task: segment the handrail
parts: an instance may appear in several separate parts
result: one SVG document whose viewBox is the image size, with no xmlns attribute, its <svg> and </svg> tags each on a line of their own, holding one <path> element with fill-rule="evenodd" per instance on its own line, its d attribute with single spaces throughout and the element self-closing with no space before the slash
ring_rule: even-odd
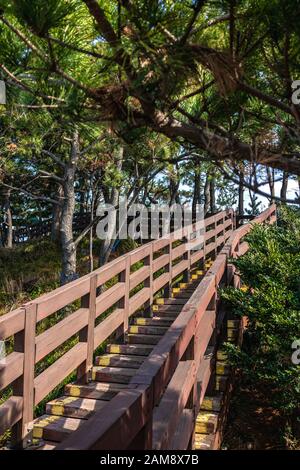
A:
<svg viewBox="0 0 300 470">
<path fill-rule="evenodd" d="M 204 355 L 220 320 L 217 305 L 217 290 L 222 280 L 225 285 L 239 285 L 239 279 L 230 261 L 230 257 L 238 256 L 244 251 L 243 238 L 251 229 L 253 223 L 276 222 L 276 206 L 272 205 L 252 222 L 233 232 L 216 258 L 213 264 L 181 312 L 160 341 L 143 363 L 130 383 L 129 389 L 120 391 L 101 411 L 96 413 L 78 430 L 56 447 L 57 450 L 86 449 L 108 450 L 139 449 L 173 449 L 176 428 L 187 415 L 192 416 L 191 425 L 183 439 L 189 443 L 195 422 L 212 370 L 212 360 L 206 361 Z"/>
<path fill-rule="evenodd" d="M 12 394 L 0 407 L 0 435 L 13 426 L 15 441 L 22 441 L 26 436 L 33 418 L 34 407 L 40 402 L 76 369 L 77 377 L 83 380 L 88 377 L 92 364 L 92 356 L 95 349 L 113 334 L 121 335 L 127 330 L 129 318 L 143 306 L 152 304 L 154 295 L 163 289 L 170 291 L 173 282 L 180 275 L 186 275 L 192 266 L 209 255 L 214 257 L 231 235 L 234 227 L 234 215 L 232 210 L 221 212 L 187 228 L 174 232 L 167 238 L 162 238 L 148 243 L 120 257 L 95 271 L 26 303 L 21 307 L 0 317 L 0 340 L 5 340 L 13 336 L 14 350 L 0 361 L 0 390 L 12 387 Z M 40 372 L 40 366 L 37 373 L 36 365 L 48 355 L 74 336 L 78 335 L 79 341 L 58 357 L 55 362 Z M 61 310 L 80 300 L 80 307 L 66 317 Z M 47 319 L 51 319 L 50 326 L 38 335 L 37 330 L 41 321 Z M 194 237 L 195 249 L 188 246 L 185 239 L 190 231 Z M 200 250 L 197 249 L 200 242 L 198 234 L 202 226 L 205 232 L 204 243 Z M 62 314 L 56 323 L 52 321 L 53 315 L 58 312 Z M 133 271 L 134 266 L 138 271 Z"/>
<path fill-rule="evenodd" d="M 243 238 L 251 229 L 253 223 L 272 222 L 276 221 L 276 206 L 272 205 L 252 222 L 232 233 L 207 273 L 179 315 L 142 365 L 130 383 L 129 389 L 120 391 L 101 411 L 96 413 L 78 430 L 56 447 L 57 450 L 84 449 L 110 450 L 131 448 L 156 449 L 169 449 L 173 446 L 176 428 L 189 409 L 193 418 L 187 431 L 191 435 L 211 372 L 211 361 L 204 361 L 204 355 L 218 324 L 217 299 L 217 289 L 222 280 L 227 284 L 239 285 L 239 279 L 230 261 L 230 257 L 239 256 L 239 244 L 241 247 Z M 188 433 L 184 438 L 186 443 L 190 441 Z M 174 398 L 168 400 L 168 394 Z"/>
</svg>

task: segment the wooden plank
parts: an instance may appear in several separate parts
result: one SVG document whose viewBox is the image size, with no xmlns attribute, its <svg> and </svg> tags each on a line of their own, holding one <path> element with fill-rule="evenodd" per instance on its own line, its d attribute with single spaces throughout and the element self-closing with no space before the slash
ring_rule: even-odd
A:
<svg viewBox="0 0 300 470">
<path fill-rule="evenodd" d="M 140 386 L 138 389 L 122 391 L 112 399 L 101 413 L 97 413 L 87 421 L 81 421 L 85 423 L 80 431 L 74 433 L 63 443 L 57 446 L 57 450 L 82 450 L 86 449 L 97 450 L 122 450 L 126 449 L 137 434 L 147 423 L 151 415 L 153 406 L 151 401 L 152 393 L 151 387 Z"/>
<path fill-rule="evenodd" d="M 155 293 L 163 288 L 167 283 L 168 285 L 169 279 L 170 277 L 168 272 L 164 273 L 157 278 L 153 280 L 153 293 Z"/>
<path fill-rule="evenodd" d="M 89 378 L 89 376 L 93 363 L 94 339 L 95 328 L 96 308 L 97 282 L 97 275 L 90 276 L 90 287 L 89 294 L 81 299 L 82 307 L 88 308 L 88 321 L 87 326 L 82 329 L 79 334 L 79 341 L 86 343 L 86 355 L 85 360 L 81 363 L 77 369 L 77 378 L 87 382 Z"/>
<path fill-rule="evenodd" d="M 129 303 L 129 315 L 131 315 L 143 305 L 150 297 L 150 289 L 149 287 L 145 287 L 140 291 L 132 297 L 130 298 Z"/>
<path fill-rule="evenodd" d="M 23 404 L 23 398 L 18 396 L 10 396 L 0 407 L 0 436 L 6 431 L 16 424 L 20 420 L 22 416 Z"/>
<path fill-rule="evenodd" d="M 186 247 L 185 243 L 184 243 L 172 249 L 172 260 L 174 260 L 184 255 L 186 251 Z"/>
<path fill-rule="evenodd" d="M 183 410 L 185 407 L 196 377 L 196 370 L 194 361 L 183 361 L 185 362 L 180 362 L 161 400 L 159 405 L 155 410 L 153 416 L 153 449 L 158 450 L 168 449 L 175 430 Z"/>
<path fill-rule="evenodd" d="M 110 336 L 122 325 L 123 321 L 123 309 L 117 308 L 107 317 L 100 323 L 95 327 L 94 332 L 94 350 L 104 341 Z"/>
<path fill-rule="evenodd" d="M 131 265 L 133 265 L 138 262 L 149 256 L 151 248 L 151 244 L 152 242 L 149 243 L 144 245 L 130 252 Z"/>
<path fill-rule="evenodd" d="M 144 317 L 139 318 L 135 318 L 134 322 L 135 322 L 136 325 L 143 326 L 147 325 L 154 326 L 163 326 L 167 327 L 171 325 L 173 323 L 174 319 L 175 318 L 164 316 L 166 317 L 162 317 L 156 316 L 155 317 L 149 318 L 142 318 Z"/>
<path fill-rule="evenodd" d="M 47 355 L 66 341 L 80 330 L 86 326 L 88 322 L 89 311 L 88 308 L 81 308 L 76 311 L 36 337 L 36 362 L 38 362 Z"/>
<path fill-rule="evenodd" d="M 177 264 L 176 265 L 172 267 L 172 279 L 176 278 L 177 276 L 187 269 L 189 264 L 188 260 L 183 260 Z"/>
<path fill-rule="evenodd" d="M 155 272 L 164 267 L 168 265 L 169 261 L 169 256 L 168 254 L 164 254 L 153 261 L 153 272 Z"/>
<path fill-rule="evenodd" d="M 164 335 L 164 334 L 168 329 L 168 327 L 156 326 L 145 326 L 133 325 L 129 327 L 129 334 L 133 334 L 152 335 Z"/>
<path fill-rule="evenodd" d="M 0 316 L 0 340 L 3 341 L 13 335 L 23 330 L 25 323 L 25 308 L 19 308 L 8 313 Z"/>
<path fill-rule="evenodd" d="M 188 409 L 184 409 L 181 414 L 177 428 L 169 446 L 168 445 L 168 450 L 188 450 L 188 448 L 193 431 L 194 425 L 194 415 L 193 410 Z"/>
<path fill-rule="evenodd" d="M 108 353 L 113 354 L 130 354 L 134 355 L 147 356 L 150 354 L 154 347 L 153 345 L 139 344 L 111 344 L 106 347 Z"/>
<path fill-rule="evenodd" d="M 24 355 L 22 352 L 18 352 L 14 351 L 7 356 L 0 360 L 0 390 L 5 388 L 22 375 L 23 371 L 23 361 Z"/>
<path fill-rule="evenodd" d="M 198 434 L 208 434 L 215 433 L 217 428 L 218 420 L 218 413 L 212 412 L 202 411 L 201 410 L 196 419 L 195 433 Z"/>
<path fill-rule="evenodd" d="M 69 396 L 62 396 L 62 397 L 55 399 L 51 401 L 46 404 L 46 414 L 59 416 L 63 416 L 82 419 L 87 419 L 97 412 L 104 408 L 107 402 L 105 401 L 97 400 L 89 398 L 84 398 Z"/>
<path fill-rule="evenodd" d="M 64 286 L 60 287 L 49 293 L 45 294 L 33 302 L 38 304 L 38 316 L 37 320 L 39 321 L 76 300 L 86 295 L 89 291 L 91 273 Z M 98 284 L 103 284 L 116 275 L 125 267 L 125 255 L 115 260 L 93 272 L 93 274 L 98 276 Z"/>
<path fill-rule="evenodd" d="M 95 358 L 94 364 L 99 366 L 108 367 L 119 367 L 126 368 L 126 367 L 138 369 L 144 360 L 143 356 L 128 355 L 116 354 L 105 354 Z"/>
<path fill-rule="evenodd" d="M 96 318 L 97 318 L 103 313 L 111 307 L 115 305 L 125 294 L 125 284 L 122 282 L 118 282 L 118 283 L 108 289 L 98 296 L 96 300 Z"/>
<path fill-rule="evenodd" d="M 163 338 L 159 335 L 154 335 L 146 334 L 148 335 L 136 334 L 128 334 L 128 340 L 129 344 L 142 344 L 155 345 Z"/>
<path fill-rule="evenodd" d="M 34 381 L 35 389 L 35 406 L 46 396 L 72 372 L 76 369 L 86 356 L 86 343 L 78 343 L 67 352 L 44 371 L 36 377 Z"/>
<path fill-rule="evenodd" d="M 66 438 L 72 433 L 80 428 L 87 421 L 83 420 L 74 418 L 63 417 L 52 415 L 44 415 L 34 421 L 33 432 L 33 438 L 48 440 L 56 442 L 61 442 Z"/>
<path fill-rule="evenodd" d="M 33 419 L 34 395 L 34 378 L 35 356 L 35 339 L 37 315 L 37 307 L 34 303 L 25 307 L 25 321 L 24 344 L 24 360 L 23 383 L 23 424 L 24 428 L 23 437 L 29 431 L 25 428 Z"/>
<path fill-rule="evenodd" d="M 110 382 L 123 383 L 129 383 L 131 379 L 136 373 L 136 369 L 130 368 L 112 367 L 108 367 L 94 366 L 92 372 L 92 379 L 95 381 L 102 381 L 110 383 Z"/>
<path fill-rule="evenodd" d="M 142 267 L 130 275 L 130 285 L 129 289 L 130 291 L 133 289 L 149 277 L 149 271 L 150 273 L 149 266 L 144 266 Z"/>
<path fill-rule="evenodd" d="M 105 400 L 109 401 L 123 389 L 128 386 L 124 384 L 109 383 L 91 382 L 87 383 L 89 384 L 66 384 L 64 391 L 65 395 L 69 395 L 75 397 L 87 398 L 99 400 Z"/>
</svg>

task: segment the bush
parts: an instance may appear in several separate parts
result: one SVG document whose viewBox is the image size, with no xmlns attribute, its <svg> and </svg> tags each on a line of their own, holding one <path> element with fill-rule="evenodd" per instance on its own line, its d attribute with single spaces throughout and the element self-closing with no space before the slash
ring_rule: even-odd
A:
<svg viewBox="0 0 300 470">
<path fill-rule="evenodd" d="M 222 297 L 235 315 L 248 317 L 249 322 L 245 335 L 242 349 L 234 345 L 227 345 L 230 362 L 241 369 L 244 379 L 248 384 L 262 388 L 270 399 L 270 404 L 287 418 L 286 422 L 291 422 L 295 432 L 298 423 L 300 396 L 300 365 L 292 363 L 292 343 L 300 338 L 300 219 L 299 214 L 296 210 L 281 208 L 279 215 L 279 226 L 255 225 L 246 238 L 249 245 L 249 251 L 239 259 L 232 261 L 239 271 L 242 281 L 250 288 L 245 292 L 230 287 L 222 291 Z"/>
</svg>

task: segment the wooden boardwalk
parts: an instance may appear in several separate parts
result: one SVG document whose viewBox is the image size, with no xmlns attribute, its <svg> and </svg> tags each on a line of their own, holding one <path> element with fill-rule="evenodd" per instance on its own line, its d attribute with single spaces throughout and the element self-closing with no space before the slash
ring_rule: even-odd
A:
<svg viewBox="0 0 300 470">
<path fill-rule="evenodd" d="M 233 211 L 226 211 L 215 215 L 192 228 L 180 230 L 169 237 L 153 241 L 117 259 L 88 275 L 39 298 L 21 308 L 0 317 L 0 341 L 14 336 L 14 350 L 0 364 L 0 390 L 6 390 L 10 387 L 12 392 L 0 407 L 0 434 L 11 428 L 13 442 L 29 449 L 120 449 L 214 449 L 219 447 L 230 394 L 230 373 L 222 347 L 223 340 L 236 341 L 241 337 L 242 325 L 231 318 L 224 310 L 216 292 L 220 285 L 239 285 L 239 279 L 228 258 L 246 253 L 248 246 L 242 239 L 251 228 L 250 223 L 234 230 Z M 48 401 L 44 415 L 34 420 L 34 408 L 74 371 L 78 378 L 65 386 L 60 397 Z M 252 222 L 274 222 L 276 218 L 276 207 L 272 206 Z M 39 372 L 41 363 L 55 350 L 57 359 Z M 39 334 L 37 326 L 46 319 L 52 320 L 46 330 Z M 66 316 L 61 313 L 72 304 L 73 312 Z M 67 350 L 59 350 L 66 342 L 70 343 Z M 103 349 L 95 356 L 94 352 L 101 345 Z M 187 243 L 191 231 L 191 240 Z"/>
</svg>

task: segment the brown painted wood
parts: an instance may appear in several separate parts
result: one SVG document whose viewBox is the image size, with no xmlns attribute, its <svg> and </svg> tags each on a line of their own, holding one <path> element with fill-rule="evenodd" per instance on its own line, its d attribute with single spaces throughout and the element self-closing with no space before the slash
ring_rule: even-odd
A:
<svg viewBox="0 0 300 470">
<path fill-rule="evenodd" d="M 192 410 L 188 409 L 184 409 L 180 417 L 176 430 L 169 446 L 169 450 L 185 450 L 189 449 L 189 445 L 194 426 L 194 414 Z"/>
<path fill-rule="evenodd" d="M 92 381 L 88 384 L 70 384 L 66 385 L 64 391 L 65 395 L 67 395 L 84 398 L 89 398 L 99 400 L 104 400 L 109 401 L 122 390 L 128 386 L 124 384 L 109 383 Z"/>
<path fill-rule="evenodd" d="M 90 372 L 93 364 L 93 360 L 95 327 L 96 310 L 97 282 L 97 275 L 95 275 L 90 278 L 90 287 L 89 294 L 82 299 L 82 307 L 88 308 L 88 321 L 87 326 L 80 331 L 79 336 L 79 341 L 86 343 L 86 356 L 84 361 L 79 366 L 77 370 L 77 379 L 81 379 L 83 382 L 88 382 L 90 376 Z"/>
<path fill-rule="evenodd" d="M 170 445 L 175 430 L 179 422 L 181 414 L 186 404 L 196 377 L 195 361 L 183 361 L 185 362 L 180 362 L 160 402 L 159 406 L 155 409 L 153 417 L 153 449 L 158 450 L 168 449 Z"/>
<path fill-rule="evenodd" d="M 80 330 L 86 326 L 88 322 L 89 312 L 88 308 L 80 308 L 78 310 L 59 322 L 58 323 L 36 337 L 36 363 L 42 359 L 47 355 L 66 341 Z"/>
<path fill-rule="evenodd" d="M 3 341 L 13 335 L 23 330 L 25 323 L 25 308 L 20 308 L 15 310 L 4 315 L 0 316 L 0 340 Z"/>
<path fill-rule="evenodd" d="M 85 398 L 69 396 L 63 396 L 47 403 L 46 408 L 46 414 L 53 415 L 69 417 L 83 419 L 87 419 L 97 412 L 104 408 L 108 401 L 102 401 L 98 399 Z"/>
<path fill-rule="evenodd" d="M 89 328 L 94 340 L 88 340 L 88 334 L 85 334 L 84 342 L 79 343 L 34 379 L 34 384 L 36 391 L 34 400 L 36 404 L 67 376 L 82 363 L 88 363 L 90 369 L 93 350 L 122 326 L 127 329 L 126 319 L 142 307 L 151 305 L 153 294 L 172 282 L 179 274 L 183 273 L 204 256 L 203 250 L 193 252 L 187 257 L 185 244 L 172 248 L 173 240 L 183 240 L 188 235 L 189 229 L 185 228 L 171 235 L 169 239 L 163 239 L 144 245 L 86 276 L 41 297 L 19 309 L 0 318 L 0 340 L 15 333 L 15 351 L 5 359 L 6 365 L 1 364 L 3 373 L 0 377 L 1 388 L 13 383 L 14 397 L 22 397 L 24 382 L 22 378 L 25 319 L 25 309 L 36 309 L 36 320 L 39 321 L 81 297 L 92 296 L 98 286 L 103 285 L 114 277 L 129 270 L 131 265 L 144 259 L 145 266 L 130 276 L 120 277 L 119 282 L 98 296 L 94 314 L 94 319 L 125 298 L 129 298 L 129 289 L 144 281 L 144 287 L 125 304 L 120 305 L 94 329 L 94 321 Z M 145 325 L 136 324 L 138 333 L 129 333 L 126 345 L 111 345 L 111 355 L 117 356 L 116 346 L 122 353 L 144 357 L 153 349 L 151 356 L 142 363 L 135 378 L 131 380 L 130 387 L 154 384 L 154 395 L 155 403 L 159 399 L 191 342 L 196 331 L 196 358 L 201 365 L 206 344 L 214 327 L 213 321 L 207 321 L 198 335 L 197 330 L 203 324 L 207 308 L 215 294 L 216 287 L 224 275 L 228 256 L 237 256 L 247 250 L 247 244 L 241 240 L 250 229 L 250 224 L 241 227 L 232 234 L 233 211 L 224 212 L 205 219 L 206 237 L 205 255 L 215 251 L 225 241 L 225 247 L 194 293 L 192 284 L 180 296 L 187 298 L 165 299 L 164 305 L 155 308 L 156 319 L 147 319 Z M 29 343 L 32 351 L 27 365 L 31 364 L 31 375 L 26 371 L 27 384 L 33 383 L 34 363 L 58 347 L 78 331 L 89 331 L 87 313 L 88 306 L 75 312 L 36 338 L 34 332 Z M 136 430 L 136 437 L 130 434 L 131 442 L 145 442 L 152 439 L 145 422 L 142 427 Z M 276 221 L 275 206 L 272 206 L 252 222 Z M 234 269 L 229 264 L 227 271 L 227 280 L 238 286 L 240 281 Z M 30 413 L 26 403 L 32 402 L 32 385 L 27 388 L 24 406 L 27 410 L 23 417 L 27 420 Z M 166 265 L 170 270 L 152 281 L 153 272 Z M 125 362 L 136 366 L 123 368 L 137 370 L 140 360 L 132 358 Z M 153 260 L 153 254 L 168 247 L 169 254 L 162 254 Z M 115 372 L 122 359 L 113 359 Z M 202 223 L 193 225 L 194 236 Z M 166 320 L 171 327 L 163 331 Z M 173 267 L 172 259 L 180 260 Z M 36 343 L 36 355 L 32 362 L 34 355 L 34 343 Z M 152 333 L 166 332 L 163 336 Z M 92 277 L 95 287 L 90 287 Z M 194 242 L 197 249 L 197 237 Z M 180 261 L 181 256 L 187 258 Z"/>
<path fill-rule="evenodd" d="M 14 351 L 0 361 L 0 391 L 6 387 L 21 376 L 23 372 L 23 360 L 24 356 L 23 352 L 18 352 Z"/>
<path fill-rule="evenodd" d="M 105 354 L 95 358 L 94 364 L 97 366 L 108 367 L 120 367 L 124 368 L 128 367 L 131 368 L 138 369 L 144 360 L 143 356 L 128 355 L 114 354 Z"/>
<path fill-rule="evenodd" d="M 7 399 L 0 407 L 0 435 L 4 434 L 5 432 L 21 420 L 22 416 L 23 406 L 23 398 L 18 396 L 12 396 Z"/>
</svg>

